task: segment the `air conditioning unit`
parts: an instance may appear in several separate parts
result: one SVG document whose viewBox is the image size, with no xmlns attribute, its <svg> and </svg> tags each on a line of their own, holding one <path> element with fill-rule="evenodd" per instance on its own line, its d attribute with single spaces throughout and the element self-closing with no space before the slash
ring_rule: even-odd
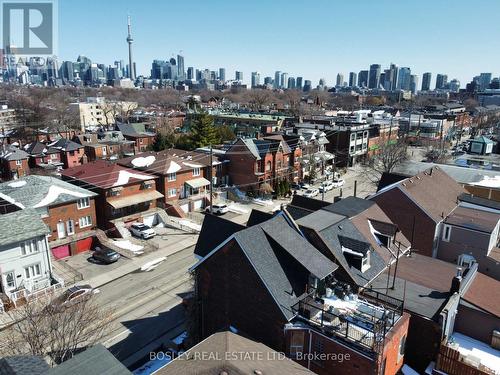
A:
<svg viewBox="0 0 500 375">
<path fill-rule="evenodd" d="M 492 334 L 491 347 L 496 349 L 500 349 L 500 331 L 496 330 L 493 330 Z"/>
</svg>

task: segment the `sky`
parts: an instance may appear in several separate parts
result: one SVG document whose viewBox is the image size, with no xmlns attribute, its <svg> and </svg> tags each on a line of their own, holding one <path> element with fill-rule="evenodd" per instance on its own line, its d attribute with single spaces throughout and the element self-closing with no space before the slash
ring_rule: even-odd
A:
<svg viewBox="0 0 500 375">
<path fill-rule="evenodd" d="M 462 87 L 480 72 L 492 72 L 494 77 L 500 76 L 500 0 L 238 0 L 58 0 L 59 29 L 58 52 L 60 60 L 75 60 L 79 54 L 84 55 L 99 63 L 112 64 L 116 60 L 128 60 L 127 33 L 127 15 L 132 16 L 133 52 L 138 74 L 149 75 L 153 59 L 167 60 L 181 51 L 185 58 L 185 67 L 216 70 L 220 67 L 226 67 L 226 79 L 233 79 L 235 70 L 243 71 L 245 82 L 249 82 L 252 70 L 261 72 L 261 83 L 265 76 L 274 76 L 276 70 L 310 79 L 315 86 L 320 78 L 325 78 L 328 85 L 334 85 L 338 72 L 343 73 L 346 81 L 350 71 L 367 70 L 371 63 L 380 63 L 383 69 L 391 63 L 412 68 L 412 73 L 419 75 L 420 85 L 423 72 L 432 71 L 432 86 L 437 72 L 448 74 L 449 80 L 455 78 L 460 80 Z"/>
</svg>

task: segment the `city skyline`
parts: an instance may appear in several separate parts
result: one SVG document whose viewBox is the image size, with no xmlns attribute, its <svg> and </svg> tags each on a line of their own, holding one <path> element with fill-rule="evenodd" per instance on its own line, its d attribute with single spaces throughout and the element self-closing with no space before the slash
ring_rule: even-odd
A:
<svg viewBox="0 0 500 375">
<path fill-rule="evenodd" d="M 429 23 L 421 25 L 419 38 L 411 30 L 405 31 L 406 45 L 400 34 L 390 34 L 394 41 L 389 41 L 388 47 L 370 41 L 391 28 L 387 25 L 376 25 L 382 30 L 370 31 L 370 26 L 358 24 L 358 29 L 349 39 L 358 40 L 363 32 L 371 36 L 365 45 L 354 46 L 347 40 L 330 48 L 312 48 L 318 44 L 311 30 L 298 31 L 288 26 L 279 31 L 259 19 L 254 19 L 245 27 L 231 19 L 220 22 L 198 22 L 208 14 L 198 7 L 199 1 L 194 1 L 187 5 L 168 4 L 171 11 L 189 14 L 187 19 L 169 19 L 169 28 L 158 30 L 155 22 L 162 14 L 163 4 L 122 2 L 116 7 L 113 2 L 98 5 L 102 8 L 112 7 L 116 16 L 106 21 L 106 45 L 88 41 L 105 31 L 98 28 L 82 30 L 83 26 L 67 15 L 75 11 L 74 2 L 59 2 L 60 26 L 59 60 L 75 60 L 80 53 L 97 62 L 112 65 L 115 60 L 127 60 L 126 25 L 127 14 L 131 15 L 134 35 L 134 60 L 137 66 L 137 75 L 149 76 L 153 59 L 167 60 L 181 51 L 186 58 L 185 67 L 216 70 L 222 67 L 226 68 L 226 78 L 234 77 L 235 71 L 243 71 L 244 83 L 250 83 L 252 71 L 259 71 L 262 79 L 267 76 L 273 76 L 276 70 L 310 79 L 315 86 L 320 78 L 325 78 L 328 86 L 334 86 L 338 72 L 347 77 L 349 73 L 369 69 L 370 64 L 377 63 L 385 69 L 392 61 L 401 67 L 408 66 L 422 79 L 423 72 L 433 72 L 432 87 L 438 73 L 447 74 L 449 79 L 457 78 L 463 86 L 481 72 L 492 72 L 494 77 L 500 73 L 495 70 L 495 57 L 490 54 L 488 60 L 460 58 L 466 52 L 469 57 L 475 54 L 476 50 L 484 52 L 486 48 L 495 55 L 495 46 L 499 43 L 493 36 L 464 48 L 453 49 L 453 45 L 472 41 L 473 37 L 466 35 L 465 30 L 457 29 L 453 31 L 454 38 L 439 44 L 440 50 L 435 50 L 436 38 L 430 36 L 428 28 L 436 28 L 432 21 L 434 14 L 429 12 Z M 344 10 L 345 18 L 336 19 L 331 32 L 341 39 L 342 35 L 337 29 L 346 22 L 352 21 L 352 14 L 345 11 L 358 12 L 361 3 L 363 12 L 369 12 L 375 5 L 362 1 L 357 4 L 348 6 L 346 2 L 336 3 L 337 10 Z M 487 12 L 483 23 L 476 28 L 476 34 L 493 35 L 500 27 L 493 22 L 492 12 Z M 222 14 L 229 11 L 245 19 L 256 11 L 245 4 L 225 4 Z M 97 19 L 93 24 L 100 25 L 99 19 L 108 12 L 91 12 L 96 7 L 79 8 L 80 19 Z M 278 48 L 272 43 L 262 41 L 262 34 L 271 27 L 283 48 Z M 424 10 L 426 1 L 422 4 L 405 6 L 406 10 L 417 16 Z M 302 12 L 302 20 L 306 20 L 314 14 L 321 14 L 319 6 Z M 458 11 L 437 3 L 433 8 L 437 12 L 441 10 L 452 14 Z M 390 14 L 401 12 L 402 4 L 392 4 Z M 303 1 L 294 1 L 284 13 L 292 12 Z M 156 11 L 144 16 L 143 8 L 153 4 Z M 231 33 L 217 32 L 214 26 L 223 30 L 234 25 Z M 396 20 L 390 24 L 395 28 L 405 23 L 400 20 Z M 318 25 L 317 32 L 326 36 L 324 26 Z M 269 16 L 275 9 L 277 4 L 268 4 Z M 387 1 L 381 1 L 375 9 L 389 5 Z M 152 50 L 154 43 L 168 46 Z M 490 8 L 500 8 L 500 4 L 490 4 Z M 330 3 L 324 3 L 325 10 L 331 8 Z M 214 8 L 223 3 L 215 0 Z M 461 64 L 455 64 L 454 59 L 461 59 Z M 214 38 L 206 38 L 214 31 Z M 400 42 L 396 51 L 392 46 Z M 443 30 L 442 37 L 450 31 Z M 448 55 L 448 59 L 442 59 L 443 54 Z M 425 40 L 428 48 L 422 48 Z M 297 48 L 301 48 L 301 53 L 297 55 Z M 431 57 L 422 52 L 428 50 Z M 460 17 L 453 22 L 460 23 Z M 448 21 L 443 20 L 443 28 Z M 90 11 L 89 18 L 84 16 Z"/>
</svg>

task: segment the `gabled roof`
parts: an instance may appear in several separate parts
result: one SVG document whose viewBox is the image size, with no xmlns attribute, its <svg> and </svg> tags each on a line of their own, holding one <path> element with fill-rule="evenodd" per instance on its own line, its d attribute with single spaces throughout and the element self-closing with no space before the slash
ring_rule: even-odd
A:
<svg viewBox="0 0 500 375">
<path fill-rule="evenodd" d="M 11 244 L 15 244 L 19 242 L 45 235 L 50 233 L 50 230 L 42 220 L 39 213 L 33 209 L 24 209 L 9 213 L 0 215 L 0 246 L 3 246 Z"/>
<path fill-rule="evenodd" d="M 45 144 L 38 141 L 35 141 L 25 146 L 24 149 L 27 153 L 33 156 L 44 155 L 50 154 L 59 153 L 59 150 L 55 148 L 45 145 Z"/>
<path fill-rule="evenodd" d="M 84 148 L 84 146 L 71 140 L 69 140 L 65 138 L 60 138 L 59 140 L 55 142 L 48 145 L 49 146 L 58 149 L 62 151 L 75 151 Z"/>
<path fill-rule="evenodd" d="M 375 202 L 353 196 L 349 196 L 337 202 L 324 207 L 323 209 L 331 212 L 349 217 L 352 217 L 357 215 L 371 207 Z"/>
<path fill-rule="evenodd" d="M 411 200 L 436 222 L 443 220 L 458 204 L 458 197 L 466 190 L 449 176 L 439 167 L 435 166 L 416 175 L 382 189 L 370 198 L 370 200 L 382 194 L 390 194 L 392 189 L 399 189 Z"/>
<path fill-rule="evenodd" d="M 188 375 L 209 374 L 219 375 L 225 372 L 232 375 L 255 375 L 259 370 L 262 374 L 285 375 L 293 374 L 298 375 L 315 374 L 293 360 L 286 358 L 282 358 L 273 350 L 265 345 L 241 336 L 231 332 L 220 332 L 212 335 L 199 343 L 154 374 L 161 375 L 171 375 L 184 374 Z M 227 353 L 259 353 L 259 355 L 244 357 L 238 355 L 231 358 Z M 212 355 L 208 358 L 204 357 L 205 352 Z"/>
<path fill-rule="evenodd" d="M 463 295 L 462 299 L 500 318 L 500 282 L 492 278 L 481 273 L 477 273 L 474 278 L 465 294 Z"/>
<path fill-rule="evenodd" d="M 286 319 L 291 319 L 294 315 L 291 308 L 297 301 L 298 295 L 294 289 L 295 282 L 291 278 L 298 276 L 286 269 L 292 259 L 318 278 L 323 278 L 335 271 L 337 266 L 324 256 L 293 228 L 281 212 L 269 220 L 260 224 L 242 230 L 229 237 L 226 241 L 235 241 L 241 250 L 246 256 L 254 269 L 279 307 Z M 192 268 L 197 268 L 208 258 L 216 252 L 216 248 Z"/>
<path fill-rule="evenodd" d="M 29 175 L 14 181 L 0 183 L 0 198 L 21 208 L 42 208 L 68 202 L 75 202 L 81 198 L 97 196 L 96 194 L 90 191 L 53 177 L 36 175 Z"/>
<path fill-rule="evenodd" d="M 259 210 L 255 209 L 252 209 L 252 210 L 246 224 L 247 227 L 249 227 L 260 224 L 272 218 L 273 214 Z"/>
<path fill-rule="evenodd" d="M 140 171 L 124 167 L 118 164 L 102 160 L 97 160 L 92 162 L 67 169 L 62 171 L 61 174 L 71 180 L 83 182 L 87 185 L 105 189 L 122 186 L 132 183 L 154 179 L 154 176 Z"/>
<path fill-rule="evenodd" d="M 147 131 L 144 123 L 131 123 L 129 124 L 123 123 L 121 124 L 117 124 L 117 127 L 121 132 L 124 136 L 129 136 L 138 138 L 141 137 L 154 137 L 156 134 L 152 132 Z"/>
<path fill-rule="evenodd" d="M 3 160 L 11 161 L 24 160 L 29 158 L 29 154 L 24 151 L 13 146 L 11 146 L 4 150 L 4 151 L 0 152 L 0 158 L 5 159 Z"/>
<path fill-rule="evenodd" d="M 245 229 L 245 226 L 235 223 L 234 222 L 215 215 L 205 215 L 202 226 L 194 251 L 197 256 L 204 257 L 209 254 L 212 250 L 225 241 L 228 237 L 241 230 Z"/>
</svg>

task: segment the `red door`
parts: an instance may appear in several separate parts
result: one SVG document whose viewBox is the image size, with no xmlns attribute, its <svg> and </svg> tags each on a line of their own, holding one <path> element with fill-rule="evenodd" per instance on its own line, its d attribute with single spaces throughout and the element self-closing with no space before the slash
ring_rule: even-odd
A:
<svg viewBox="0 0 500 375">
<path fill-rule="evenodd" d="M 89 250 L 92 248 L 93 238 L 94 237 L 90 237 L 77 241 L 76 246 L 76 254 L 84 252 Z"/>
<path fill-rule="evenodd" d="M 69 256 L 70 254 L 70 249 L 69 245 L 63 245 L 61 246 L 52 248 L 52 253 L 55 258 L 58 259 L 64 258 Z"/>
</svg>

